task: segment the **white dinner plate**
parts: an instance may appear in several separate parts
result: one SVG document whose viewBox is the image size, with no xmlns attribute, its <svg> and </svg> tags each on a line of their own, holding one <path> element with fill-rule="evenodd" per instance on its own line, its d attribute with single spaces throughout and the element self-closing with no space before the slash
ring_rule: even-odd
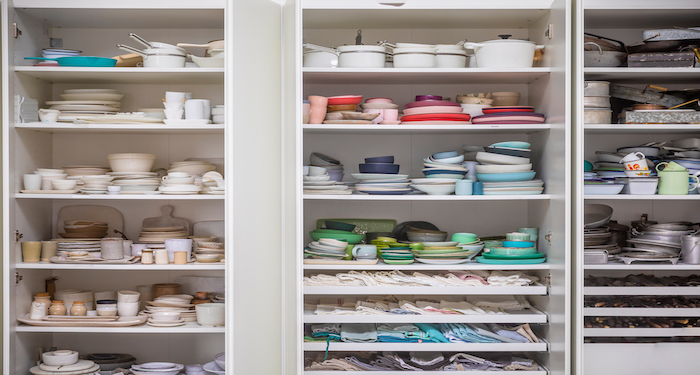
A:
<svg viewBox="0 0 700 375">
<path fill-rule="evenodd" d="M 409 178 L 407 174 L 386 174 L 364 173 L 355 173 L 350 175 L 356 179 L 364 181 L 365 180 L 388 180 L 405 179 Z"/>
</svg>

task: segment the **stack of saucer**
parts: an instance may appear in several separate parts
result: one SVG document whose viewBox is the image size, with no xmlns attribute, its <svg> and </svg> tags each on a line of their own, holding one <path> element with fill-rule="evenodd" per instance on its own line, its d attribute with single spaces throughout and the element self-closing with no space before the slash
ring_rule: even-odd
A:
<svg viewBox="0 0 700 375">
<path fill-rule="evenodd" d="M 101 258 L 101 244 L 99 239 L 59 239 L 57 249 L 59 255 L 64 256 L 68 259 L 73 260 L 91 258 Z"/>
<path fill-rule="evenodd" d="M 200 263 L 203 259 L 206 263 L 207 260 L 214 260 L 214 256 L 217 256 L 216 261 L 217 261 L 225 257 L 225 251 L 224 244 L 220 242 L 213 242 L 203 241 L 201 242 L 197 242 L 197 247 L 194 252 L 195 257 Z"/>
<path fill-rule="evenodd" d="M 184 365 L 180 364 L 164 362 L 151 362 L 138 365 L 132 365 L 130 371 L 135 375 L 151 375 L 174 374 L 178 374 L 184 369 Z"/>
<path fill-rule="evenodd" d="M 81 117 L 89 117 L 98 115 L 113 114 L 119 112 L 121 104 L 120 101 L 124 95 L 113 89 L 70 89 L 61 94 L 62 101 L 47 101 L 46 104 L 52 109 L 60 111 L 59 121 L 66 121 L 71 122 L 75 119 Z"/>
<path fill-rule="evenodd" d="M 107 194 L 107 187 L 112 185 L 111 181 L 115 178 L 108 175 L 93 175 L 91 176 L 84 176 L 80 178 L 83 183 L 83 187 L 81 188 L 81 192 L 87 194 Z"/>
<path fill-rule="evenodd" d="M 113 185 L 121 187 L 120 194 L 153 194 L 160 185 L 160 178 L 158 177 L 156 172 L 109 172 L 106 174 L 113 177 Z"/>
<path fill-rule="evenodd" d="M 303 192 L 305 194 L 341 195 L 353 194 L 352 192 L 344 183 L 331 180 L 331 176 L 324 167 L 308 166 L 308 173 L 303 176 L 304 185 Z"/>
<path fill-rule="evenodd" d="M 325 259 L 340 260 L 347 256 L 345 251 L 348 244 L 348 242 L 327 238 L 321 238 L 317 241 L 311 242 L 305 250 L 304 248 L 304 256 L 316 259 Z"/>
<path fill-rule="evenodd" d="M 446 151 L 432 154 L 432 155 L 424 159 L 424 168 L 422 171 L 427 178 L 441 178 L 439 179 L 451 178 L 456 180 L 463 179 L 469 170 L 463 165 L 464 159 L 464 155 L 460 155 L 457 151 Z"/>
<path fill-rule="evenodd" d="M 202 190 L 202 186 L 195 185 L 195 176 L 191 175 L 186 172 L 171 172 L 169 171 L 167 176 L 163 177 L 159 191 L 164 194 L 197 194 Z"/>
<path fill-rule="evenodd" d="M 142 227 L 138 241 L 138 242 L 143 243 L 163 243 L 165 239 L 186 239 L 189 233 L 182 227 Z"/>
</svg>

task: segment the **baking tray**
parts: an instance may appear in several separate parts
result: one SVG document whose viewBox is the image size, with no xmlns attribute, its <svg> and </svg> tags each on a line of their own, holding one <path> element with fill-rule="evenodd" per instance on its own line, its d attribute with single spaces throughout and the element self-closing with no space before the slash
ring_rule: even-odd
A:
<svg viewBox="0 0 700 375">
<path fill-rule="evenodd" d="M 643 30 L 643 40 L 648 41 L 656 41 L 679 40 L 700 40 L 700 27 L 693 27 L 689 28 L 679 28 L 663 29 Z"/>
<path fill-rule="evenodd" d="M 674 95 L 649 87 L 642 89 L 612 84 L 610 86 L 610 95 L 615 98 L 627 100 L 642 103 L 648 103 L 660 105 L 667 107 L 671 107 L 683 104 L 686 100 L 684 96 Z"/>
<path fill-rule="evenodd" d="M 628 67 L 683 67 L 692 68 L 695 64 L 695 52 L 653 52 L 651 53 L 637 53 L 628 55 Z"/>
<path fill-rule="evenodd" d="M 356 225 L 356 227 L 353 231 L 353 233 L 362 234 L 377 232 L 392 232 L 395 227 L 396 227 L 397 221 L 393 219 L 366 219 L 338 218 L 327 218 L 323 219 L 318 219 L 316 225 L 316 229 L 320 229 L 325 227 L 325 221 L 335 221 L 352 225 Z"/>
</svg>

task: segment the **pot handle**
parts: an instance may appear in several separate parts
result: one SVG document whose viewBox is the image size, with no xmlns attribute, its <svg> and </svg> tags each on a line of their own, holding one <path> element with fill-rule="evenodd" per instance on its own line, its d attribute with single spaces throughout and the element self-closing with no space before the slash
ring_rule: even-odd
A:
<svg viewBox="0 0 700 375">
<path fill-rule="evenodd" d="M 601 46 L 599 44 L 592 42 L 585 42 L 584 45 L 593 45 L 597 46 L 599 50 L 599 54 L 602 55 L 603 55 L 603 51 Z"/>
<path fill-rule="evenodd" d="M 698 185 L 700 185 L 700 178 L 698 178 L 698 174 L 700 174 L 700 172 L 695 172 L 697 173 L 690 176 L 690 177 L 694 179 L 695 179 L 695 185 L 691 188 L 689 188 L 689 192 L 698 188 Z"/>
<path fill-rule="evenodd" d="M 197 44 L 183 43 L 179 43 L 178 42 L 177 47 L 194 47 L 207 48 L 211 47 L 209 43 L 205 44 Z"/>
<path fill-rule="evenodd" d="M 332 53 L 336 55 L 339 55 L 339 53 L 336 49 L 307 43 L 303 43 L 303 48 L 306 48 L 317 51 Z"/>
<path fill-rule="evenodd" d="M 133 39 L 140 43 L 148 48 L 152 48 L 152 47 L 149 42 L 134 33 L 129 33 L 129 36 Z"/>
<path fill-rule="evenodd" d="M 139 55 L 146 58 L 147 56 L 144 52 L 133 47 L 121 44 L 117 44 L 117 48 L 122 49 L 122 50 L 138 54 Z"/>
<path fill-rule="evenodd" d="M 660 172 L 663 171 L 658 168 L 662 165 L 668 165 L 668 162 L 660 162 L 662 163 L 658 163 L 655 168 L 657 172 Z"/>
<path fill-rule="evenodd" d="M 484 46 L 484 44 L 480 43 L 469 42 L 465 42 L 463 45 L 465 49 L 470 49 L 476 51 Z"/>
</svg>

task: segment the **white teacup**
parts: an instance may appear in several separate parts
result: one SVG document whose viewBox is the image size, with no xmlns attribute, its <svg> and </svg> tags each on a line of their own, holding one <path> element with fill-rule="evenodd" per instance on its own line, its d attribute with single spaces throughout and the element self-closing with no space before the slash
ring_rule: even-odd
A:
<svg viewBox="0 0 700 375">
<path fill-rule="evenodd" d="M 139 309 L 139 302 L 137 301 L 135 302 L 118 302 L 117 307 L 118 315 L 121 317 L 130 317 L 137 316 Z"/>
<path fill-rule="evenodd" d="M 646 158 L 644 154 L 640 152 L 635 152 L 627 154 L 625 157 L 624 156 L 621 160 L 622 163 L 632 162 L 633 161 L 642 160 Z"/>
<path fill-rule="evenodd" d="M 39 109 L 38 112 L 39 117 L 41 122 L 57 122 L 60 115 L 60 111 L 56 110 L 46 109 Z"/>
<path fill-rule="evenodd" d="M 165 96 L 165 101 L 168 102 L 175 102 L 182 103 L 187 97 L 187 93 L 183 92 L 176 92 L 166 91 Z"/>
<path fill-rule="evenodd" d="M 171 120 L 177 120 L 182 119 L 182 118 L 184 111 L 183 109 L 165 109 L 164 112 L 166 119 Z"/>
</svg>

